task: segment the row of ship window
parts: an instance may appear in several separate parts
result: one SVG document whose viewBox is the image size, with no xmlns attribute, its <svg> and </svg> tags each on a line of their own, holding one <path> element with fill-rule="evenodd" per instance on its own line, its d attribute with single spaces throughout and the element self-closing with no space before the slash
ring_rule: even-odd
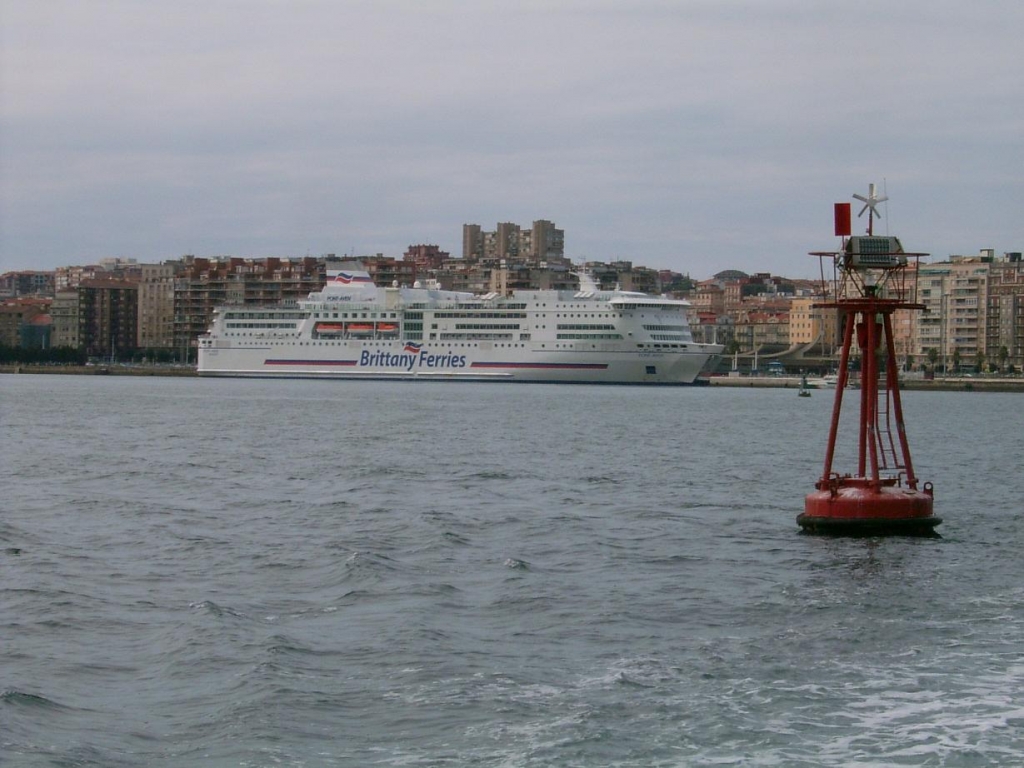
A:
<svg viewBox="0 0 1024 768">
<path fill-rule="evenodd" d="M 432 318 L 440 319 L 526 319 L 526 312 L 465 312 L 443 311 L 435 311 Z"/>
<path fill-rule="evenodd" d="M 518 323 L 510 324 L 493 323 L 487 324 L 455 323 L 455 330 L 483 330 L 487 331 L 496 330 L 519 330 L 522 325 Z"/>
<path fill-rule="evenodd" d="M 363 313 L 355 312 L 334 312 L 332 313 L 325 312 L 321 313 L 314 313 L 314 319 L 374 319 L 378 318 L 383 319 L 397 319 L 398 316 L 396 312 L 387 313 L 385 312 L 361 312 Z"/>
<path fill-rule="evenodd" d="M 638 349 L 688 349 L 688 344 L 670 344 L 648 343 L 636 345 Z M 302 341 L 297 344 L 303 346 L 336 346 L 340 344 L 347 344 L 348 342 L 333 340 L 326 341 Z M 480 343 L 451 343 L 450 339 L 444 339 L 449 348 L 478 348 Z M 510 343 L 497 343 L 492 346 L 496 348 L 523 348 L 528 345 L 508 342 Z M 268 346 L 294 345 L 294 342 L 272 341 L 261 342 Z M 574 344 L 555 344 L 554 348 L 559 349 L 563 348 L 568 349 L 578 347 Z M 603 338 L 598 336 L 578 337 L 587 340 L 593 340 Z M 373 347 L 379 348 L 383 346 L 394 348 L 395 344 L 382 345 L 376 343 Z M 546 344 L 541 344 L 540 348 L 546 348 Z M 596 349 L 596 344 L 591 346 Z M 563 339 L 567 337 L 558 336 Z"/>
<path fill-rule="evenodd" d="M 490 340 L 510 340 L 514 338 L 514 334 L 490 333 L 483 333 L 477 332 L 472 334 L 450 333 L 440 333 L 440 340 L 462 340 L 467 339 Z"/>
<path fill-rule="evenodd" d="M 455 330 L 480 330 L 484 331 L 505 330 L 521 330 L 521 324 L 502 324 L 498 323 L 482 324 L 456 323 Z M 616 326 L 612 324 L 557 324 L 556 329 L 562 331 L 616 331 Z M 662 327 L 654 327 L 665 330 L 681 330 L 683 329 L 671 326 Z M 437 324 L 432 324 L 432 329 L 437 329 Z M 547 328 L 544 324 L 540 328 Z"/>
<path fill-rule="evenodd" d="M 227 322 L 225 327 L 232 328 L 267 329 L 284 328 L 294 329 L 298 325 L 295 323 L 282 323 L 264 322 L 260 323 L 242 322 Z"/>
<path fill-rule="evenodd" d="M 295 327 L 296 323 L 285 323 L 275 322 L 284 319 L 302 319 L 306 316 L 301 313 L 285 313 L 270 315 L 263 313 L 227 313 L 226 318 L 228 327 L 243 328 L 265 327 L 270 328 Z M 513 312 L 499 313 L 435 312 L 432 319 L 526 319 L 526 313 Z M 314 319 L 398 319 L 398 313 L 374 312 L 314 313 Z M 686 326 L 674 325 L 644 325 L 644 330 L 679 331 L 685 330 Z M 590 317 L 594 314 L 566 314 L 565 318 Z M 587 326 L 572 326 L 559 324 L 559 328 L 565 329 L 586 328 Z M 229 322 L 233 320 L 260 320 L 264 322 L 251 323 Z M 611 325 L 595 325 L 590 327 L 602 329 L 612 329 Z M 422 316 L 417 313 L 416 320 Z M 555 316 L 561 318 L 560 314 Z"/>
<path fill-rule="evenodd" d="M 340 344 L 346 344 L 349 342 L 334 340 L 320 340 L 318 341 L 304 341 L 298 342 L 297 346 L 336 346 Z M 270 340 L 266 341 L 261 340 L 261 346 L 280 346 L 282 345 L 293 346 L 297 345 L 293 342 L 286 342 Z M 479 347 L 479 344 L 471 343 L 450 343 L 446 346 L 453 348 Z M 493 344 L 494 347 L 507 348 L 522 348 L 527 346 L 524 344 L 514 343 Z M 397 348 L 397 345 L 387 345 L 388 348 Z M 376 344 L 371 346 L 378 348 L 383 345 Z M 372 345 L 363 344 L 362 347 L 368 347 Z"/>
<path fill-rule="evenodd" d="M 320 340 L 318 341 L 304 341 L 298 342 L 298 346 L 336 346 L 340 344 L 345 344 L 349 342 L 334 340 Z M 450 348 L 479 348 L 479 343 L 451 343 L 451 339 L 442 334 L 442 341 L 447 341 Z M 637 344 L 637 348 L 679 348 L 686 349 L 688 345 L 670 344 Z M 293 346 L 295 342 L 286 342 L 270 340 L 260 343 L 266 346 Z M 528 345 L 517 343 L 498 343 L 493 345 L 496 348 L 523 348 Z M 577 338 L 585 340 L 600 340 L 605 337 L 597 336 L 582 337 L 559 336 L 560 339 L 568 339 Z M 554 348 L 561 349 L 577 348 L 575 344 L 553 344 Z M 371 346 L 378 348 L 385 345 L 376 344 Z M 540 348 L 546 348 L 546 344 L 541 344 Z M 386 345 L 391 349 L 396 345 Z M 479 342 L 487 339 L 478 339 Z M 597 347 L 593 344 L 592 349 Z"/>
<path fill-rule="evenodd" d="M 495 341 L 510 340 L 514 338 L 514 334 L 494 333 L 443 333 L 430 335 L 432 340 L 439 335 L 440 339 L 445 341 L 474 339 Z M 555 338 L 563 340 L 622 340 L 623 336 L 618 333 L 558 333 Z M 655 344 L 637 344 L 641 348 L 645 347 L 687 348 L 686 344 L 673 343 L 669 344 L 653 343 Z M 682 341 L 678 336 L 672 336 L 653 334 L 652 338 L 661 341 Z M 252 337 L 252 333 L 236 333 L 228 332 L 223 335 L 231 337 L 240 336 Z M 422 333 L 407 333 L 407 339 L 412 340 L 422 338 Z M 298 332 L 286 335 L 292 337 L 299 337 Z M 274 334 L 280 336 L 283 334 Z"/>
<path fill-rule="evenodd" d="M 363 344 L 362 346 L 366 348 L 381 349 L 394 349 L 399 345 L 393 344 L 385 344 L 375 343 L 373 344 Z M 509 348 L 522 348 L 527 346 L 525 344 L 513 343 L 506 344 L 495 344 L 494 347 Z M 478 347 L 480 344 L 466 343 L 462 343 L 460 344 L 450 344 L 449 347 L 457 347 L 461 348 L 468 347 Z"/>
<path fill-rule="evenodd" d="M 225 318 L 237 320 L 242 319 L 252 320 L 259 319 L 286 319 L 299 320 L 303 319 L 307 316 L 305 312 L 275 312 L 271 313 L 265 312 L 252 312 L 230 311 L 225 314 Z"/>
</svg>

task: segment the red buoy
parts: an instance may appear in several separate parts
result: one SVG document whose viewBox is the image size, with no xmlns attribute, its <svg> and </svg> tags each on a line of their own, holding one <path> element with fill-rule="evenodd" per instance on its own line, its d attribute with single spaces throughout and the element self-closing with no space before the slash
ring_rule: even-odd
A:
<svg viewBox="0 0 1024 768">
<path fill-rule="evenodd" d="M 892 314 L 898 309 L 919 310 L 925 307 L 912 301 L 906 273 L 908 256 L 917 259 L 928 254 L 907 254 L 896 237 L 874 237 L 871 226 L 877 204 L 887 198 L 877 198 L 872 184 L 867 198 L 855 195 L 869 212 L 868 235 L 845 238 L 840 252 L 811 254 L 833 259 L 833 301 L 813 304 L 815 308 L 836 309 L 844 334 L 823 474 L 805 500 L 804 512 L 796 520 L 805 532 L 853 535 L 934 535 L 934 529 L 942 520 L 933 515 L 933 490 L 930 482 L 920 486 L 914 471 L 907 438 L 900 395 L 897 362 L 892 330 Z M 851 349 L 855 335 L 860 355 L 860 411 L 857 450 L 857 471 L 844 474 L 832 470 L 844 394 L 851 381 Z M 880 367 L 879 349 L 884 349 L 884 371 Z"/>
</svg>

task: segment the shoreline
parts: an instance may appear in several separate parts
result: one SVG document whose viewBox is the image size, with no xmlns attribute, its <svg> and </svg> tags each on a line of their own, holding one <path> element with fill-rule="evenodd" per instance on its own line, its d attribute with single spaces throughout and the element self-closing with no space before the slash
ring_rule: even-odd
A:
<svg viewBox="0 0 1024 768">
<path fill-rule="evenodd" d="M 119 364 L 109 365 L 72 365 L 4 364 L 0 366 L 0 374 L 36 374 L 59 375 L 100 375 L 197 377 L 196 369 L 192 366 L 144 365 Z"/>
<path fill-rule="evenodd" d="M 199 377 L 193 366 L 141 365 L 122 364 L 81 366 L 70 365 L 2 364 L 0 368 L 0 374 L 87 375 L 186 377 Z M 901 381 L 900 391 L 1020 392 L 1024 392 L 1024 377 L 1008 378 L 968 377 L 951 377 L 928 380 L 922 379 L 907 379 Z M 799 390 L 801 383 L 801 378 L 789 376 L 761 377 L 739 376 L 698 377 L 695 385 L 741 388 L 770 388 Z M 808 387 L 813 392 L 831 392 L 834 388 L 815 387 L 810 381 Z"/>
<path fill-rule="evenodd" d="M 952 391 L 975 392 L 1024 392 L 1024 378 L 970 377 L 939 377 L 929 380 L 916 378 L 902 379 L 900 383 L 900 391 Z M 699 381 L 711 386 L 750 388 L 778 388 L 798 390 L 801 385 L 800 377 L 784 376 L 769 377 L 731 376 L 713 376 Z M 813 392 L 833 392 L 835 388 L 815 386 L 809 380 L 807 388 Z"/>
</svg>

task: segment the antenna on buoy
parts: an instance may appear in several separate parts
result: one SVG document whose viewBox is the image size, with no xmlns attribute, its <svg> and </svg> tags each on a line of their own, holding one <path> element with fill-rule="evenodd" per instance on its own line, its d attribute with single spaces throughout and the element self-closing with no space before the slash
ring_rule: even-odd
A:
<svg viewBox="0 0 1024 768">
<path fill-rule="evenodd" d="M 915 269 L 924 253 L 906 253 L 897 237 L 873 235 L 874 208 L 888 197 L 878 196 L 872 183 L 867 197 L 853 195 L 865 205 L 858 215 L 869 212 L 868 236 L 849 236 L 850 203 L 835 205 L 836 235 L 844 237 L 839 252 L 811 252 L 823 262 L 833 261 L 832 293 L 822 292 L 835 297 L 833 301 L 813 304 L 814 308 L 836 309 L 843 338 L 836 390 L 823 472 L 797 521 L 805 532 L 853 535 L 932 535 L 941 520 L 933 515 L 933 489 L 930 483 L 921 484 L 913 468 L 903 415 L 891 318 L 896 309 L 923 310 L 925 305 L 914 303 L 908 275 L 908 259 L 915 259 Z M 857 437 L 857 471 L 843 474 L 833 470 L 844 392 L 851 379 L 851 350 L 855 334 L 860 354 L 860 414 Z"/>
</svg>

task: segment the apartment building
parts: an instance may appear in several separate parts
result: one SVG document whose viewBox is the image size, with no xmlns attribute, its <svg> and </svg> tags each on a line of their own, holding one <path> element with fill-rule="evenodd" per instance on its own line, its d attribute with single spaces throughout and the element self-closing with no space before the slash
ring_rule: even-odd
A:
<svg viewBox="0 0 1024 768">
<path fill-rule="evenodd" d="M 920 265 L 917 277 L 917 300 L 926 307 L 917 319 L 913 355 L 916 360 L 929 360 L 929 349 L 937 352 L 937 364 L 945 371 L 952 371 L 956 362 L 961 366 L 974 365 L 980 353 L 984 355 L 986 351 L 987 305 L 987 291 L 990 263 L 980 257 L 952 256 L 949 261 Z"/>
<path fill-rule="evenodd" d="M 578 278 L 571 270 L 564 268 L 539 268 L 526 265 L 514 267 L 500 267 L 489 270 L 489 291 L 507 296 L 514 290 L 578 290 L 579 286 Z"/>
<path fill-rule="evenodd" d="M 607 263 L 596 261 L 585 262 L 584 268 L 589 275 L 602 290 L 612 290 L 616 288 L 628 291 L 636 291 L 655 294 L 661 293 L 659 273 L 655 270 L 644 267 L 635 266 L 631 261 L 621 260 Z"/>
<path fill-rule="evenodd" d="M 174 298 L 175 278 L 181 267 L 180 262 L 166 262 L 162 264 L 141 264 L 141 275 L 138 287 L 138 347 L 146 350 L 170 349 L 174 347 Z"/>
<path fill-rule="evenodd" d="M 777 308 L 753 309 L 739 313 L 734 319 L 732 326 L 733 339 L 740 344 L 740 351 L 747 352 L 767 349 L 777 351 L 781 351 L 791 346 L 790 313 Z"/>
<path fill-rule="evenodd" d="M 321 289 L 326 279 L 326 260 L 309 257 L 294 260 L 277 258 L 253 259 L 233 258 L 211 259 L 186 256 L 183 260 L 182 269 L 174 280 L 174 317 L 173 326 L 174 348 L 185 353 L 194 346 L 196 339 L 208 329 L 215 308 L 222 305 L 250 305 L 273 304 L 306 298 L 309 293 Z"/>
<path fill-rule="evenodd" d="M 791 299 L 789 314 L 789 341 L 792 346 L 816 345 L 809 352 L 824 357 L 834 355 L 841 345 L 840 332 L 837 309 L 831 308 L 815 308 L 815 304 L 824 302 L 823 297 L 802 296 Z"/>
<path fill-rule="evenodd" d="M 713 280 L 699 282 L 691 294 L 690 300 L 695 312 L 703 315 L 716 316 L 723 315 L 725 311 L 725 300 L 724 291 L 717 281 Z"/>
<path fill-rule="evenodd" d="M 122 280 L 137 281 L 140 275 L 140 266 L 135 258 L 105 258 L 99 260 L 96 264 L 58 267 L 54 274 L 54 290 L 63 290 L 76 287 L 86 280 L 118 279 Z"/>
<path fill-rule="evenodd" d="M 31 296 L 53 296 L 55 284 L 55 273 L 51 271 L 41 271 L 26 270 L 9 272 L 0 275 L 0 298 L 11 298 Z"/>
<path fill-rule="evenodd" d="M 463 229 L 463 245 L 462 258 L 468 262 L 498 265 L 501 261 L 551 265 L 564 262 L 564 231 L 556 227 L 552 221 L 536 220 L 529 229 L 509 222 L 498 223 L 494 231 L 486 231 L 476 224 L 464 224 Z"/>
<path fill-rule="evenodd" d="M 381 254 L 375 256 L 359 258 L 359 261 L 363 267 L 370 275 L 376 285 L 384 286 L 399 285 L 412 286 L 417 278 L 418 269 L 414 260 L 397 260 L 391 257 L 386 257 Z"/>
<path fill-rule="evenodd" d="M 133 353 L 137 345 L 138 285 L 134 282 L 112 279 L 91 279 L 83 281 L 77 288 L 78 300 L 78 347 L 84 349 L 87 355 L 99 357 L 122 357 Z"/>
<path fill-rule="evenodd" d="M 468 263 L 461 259 L 453 259 L 445 262 L 442 268 L 433 273 L 433 277 L 441 288 L 446 290 L 470 292 L 480 294 L 485 293 L 491 290 L 490 274 L 491 270 L 483 268 L 477 264 Z"/>
<path fill-rule="evenodd" d="M 23 340 L 27 334 L 28 327 L 39 317 L 48 317 L 47 313 L 51 304 L 51 299 L 38 297 L 19 297 L 3 300 L 0 304 L 0 346 L 13 347 L 24 346 Z"/>
<path fill-rule="evenodd" d="M 439 246 L 431 244 L 418 244 L 409 246 L 403 256 L 403 261 L 412 262 L 415 266 L 417 272 L 422 273 L 442 268 L 444 262 L 450 258 L 450 253 L 441 250 Z"/>
<path fill-rule="evenodd" d="M 987 362 L 999 366 L 1012 365 L 1018 370 L 1024 367 L 1024 264 L 1020 252 L 1008 253 L 1001 259 L 996 259 L 989 250 L 988 254 L 993 256 L 988 275 L 987 317 L 985 336 Z"/>
<path fill-rule="evenodd" d="M 79 297 L 78 288 L 56 291 L 50 311 L 52 321 L 51 336 L 51 347 L 79 349 L 81 339 L 79 330 Z"/>
</svg>

